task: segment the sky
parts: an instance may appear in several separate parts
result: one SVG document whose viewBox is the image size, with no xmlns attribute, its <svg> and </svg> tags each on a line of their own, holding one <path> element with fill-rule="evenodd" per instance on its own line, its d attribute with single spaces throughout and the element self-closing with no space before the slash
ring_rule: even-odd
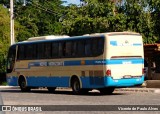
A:
<svg viewBox="0 0 160 114">
<path fill-rule="evenodd" d="M 61 0 L 63 1 L 67 1 L 67 3 L 64 3 L 65 6 L 69 4 L 75 4 L 79 5 L 80 4 L 80 0 Z"/>
</svg>

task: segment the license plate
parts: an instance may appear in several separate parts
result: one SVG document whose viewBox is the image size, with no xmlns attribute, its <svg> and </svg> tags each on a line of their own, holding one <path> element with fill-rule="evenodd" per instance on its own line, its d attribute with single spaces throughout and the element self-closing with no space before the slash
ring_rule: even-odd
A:
<svg viewBox="0 0 160 114">
<path fill-rule="evenodd" d="M 131 78 L 131 76 L 130 75 L 127 75 L 123 76 L 123 78 Z"/>
</svg>

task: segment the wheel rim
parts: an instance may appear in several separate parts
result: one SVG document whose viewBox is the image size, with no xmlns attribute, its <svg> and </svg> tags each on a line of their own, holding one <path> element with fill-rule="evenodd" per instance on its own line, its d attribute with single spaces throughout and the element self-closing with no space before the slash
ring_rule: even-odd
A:
<svg viewBox="0 0 160 114">
<path fill-rule="evenodd" d="M 75 87 L 73 87 L 75 91 L 79 91 L 80 90 L 80 86 L 78 81 L 75 81 L 74 86 Z"/>
<path fill-rule="evenodd" d="M 21 84 L 21 88 L 26 88 L 26 84 L 25 81 L 22 81 Z"/>
</svg>

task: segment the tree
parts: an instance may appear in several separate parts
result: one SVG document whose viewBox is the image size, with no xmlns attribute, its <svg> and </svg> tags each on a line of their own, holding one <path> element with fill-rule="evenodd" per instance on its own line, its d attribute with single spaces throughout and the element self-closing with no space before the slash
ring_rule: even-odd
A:
<svg viewBox="0 0 160 114">
<path fill-rule="evenodd" d="M 9 23 L 10 21 L 9 14 L 6 8 L 4 8 L 1 4 L 0 6 L 0 72 L 4 72 L 5 70 L 5 61 L 9 45 L 10 29 L 10 23 Z"/>
<path fill-rule="evenodd" d="M 144 43 L 152 43 L 156 41 L 157 40 L 154 35 L 153 31 L 154 27 L 153 29 L 153 23 L 150 21 L 152 21 L 150 15 L 150 13 L 147 8 L 149 6 L 148 2 L 145 1 L 147 0 L 125 0 L 123 7 L 122 5 L 122 9 L 121 11 L 127 16 L 126 25 L 126 29 L 130 31 L 134 31 L 139 33 L 142 34 L 144 41 Z"/>
<path fill-rule="evenodd" d="M 22 3 L 17 3 L 15 10 L 16 15 L 15 13 L 16 21 L 17 19 L 22 26 L 23 26 L 19 33 L 17 37 L 18 41 L 22 41 L 28 39 L 29 37 L 46 35 L 57 34 L 61 34 L 61 28 L 62 26 L 60 22 L 59 23 L 59 19 L 63 16 L 62 11 L 64 6 L 60 5 L 63 3 L 59 0 L 27 0 L 25 6 L 22 6 Z"/>
<path fill-rule="evenodd" d="M 79 35 L 93 33 L 101 32 L 105 32 L 110 31 L 109 22 L 110 19 L 109 19 L 113 14 L 112 10 L 113 4 L 108 0 L 108 2 L 100 2 L 97 0 L 85 0 L 85 5 L 81 6 L 80 7 L 75 5 L 71 5 L 66 8 L 66 14 L 62 22 L 63 26 L 63 31 L 65 34 L 74 35 Z"/>
<path fill-rule="evenodd" d="M 152 28 L 153 32 L 152 33 L 154 37 L 154 38 L 155 39 L 151 38 L 147 40 L 150 41 L 156 39 L 155 41 L 158 40 L 156 41 L 160 42 L 160 28 L 159 30 L 160 26 L 160 18 L 159 20 L 160 14 L 160 1 L 158 0 L 146 0 L 148 4 L 147 11 L 148 9 L 148 17 L 150 18 L 149 23 L 153 24 L 152 25 Z"/>
</svg>

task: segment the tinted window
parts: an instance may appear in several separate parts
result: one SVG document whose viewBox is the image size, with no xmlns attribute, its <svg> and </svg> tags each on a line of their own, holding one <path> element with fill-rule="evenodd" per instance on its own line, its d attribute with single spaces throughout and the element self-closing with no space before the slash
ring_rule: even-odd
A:
<svg viewBox="0 0 160 114">
<path fill-rule="evenodd" d="M 41 44 L 37 44 L 37 58 L 40 59 L 44 58 L 44 43 L 39 43 Z"/>
<path fill-rule="evenodd" d="M 16 46 L 15 45 L 11 47 L 10 47 L 7 59 L 7 73 L 13 72 L 12 71 L 14 67 L 15 62 L 16 50 Z"/>
<path fill-rule="evenodd" d="M 52 42 L 52 55 L 53 59 L 54 57 L 58 57 L 59 49 L 59 43 L 58 42 L 54 42 L 53 44 Z"/>
<path fill-rule="evenodd" d="M 92 42 L 92 40 L 86 40 L 85 43 L 85 56 L 92 56 L 92 45 L 94 45 Z"/>
<path fill-rule="evenodd" d="M 85 40 L 80 40 L 78 41 L 77 42 L 77 56 L 80 56 L 81 57 L 85 55 Z"/>
<path fill-rule="evenodd" d="M 18 47 L 18 52 L 17 59 L 19 60 L 20 59 L 24 59 L 25 58 L 25 54 L 24 51 L 25 53 L 24 46 L 25 45 L 21 45 L 19 46 Z"/>
<path fill-rule="evenodd" d="M 51 43 L 45 43 L 44 46 L 44 58 L 48 58 L 46 59 L 51 58 Z"/>
<path fill-rule="evenodd" d="M 58 58 L 63 58 L 68 57 L 66 58 L 85 57 L 92 57 L 97 56 L 103 53 L 104 43 L 104 39 L 100 38 L 89 38 L 91 39 L 85 38 L 87 39 L 75 40 L 76 39 L 72 40 L 61 41 L 53 42 L 46 42 L 42 43 L 28 44 L 20 45 L 18 48 L 18 59 L 41 59 Z"/>
<path fill-rule="evenodd" d="M 65 56 L 72 56 L 72 43 L 73 42 L 70 41 L 66 42 L 66 46 L 65 49 L 66 47 L 65 52 Z"/>
</svg>

